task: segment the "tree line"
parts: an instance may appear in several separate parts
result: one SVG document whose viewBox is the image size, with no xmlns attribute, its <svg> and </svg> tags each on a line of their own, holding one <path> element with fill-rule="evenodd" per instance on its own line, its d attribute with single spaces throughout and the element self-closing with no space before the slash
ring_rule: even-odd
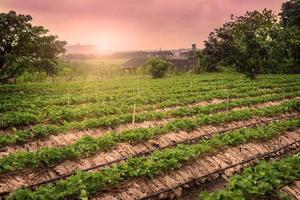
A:
<svg viewBox="0 0 300 200">
<path fill-rule="evenodd" d="M 262 12 L 256 11 L 247 12 L 244 16 L 231 16 L 230 20 L 209 34 L 208 39 L 204 41 L 205 47 L 197 54 L 199 61 L 199 71 L 216 71 L 219 66 L 227 66 L 232 67 L 238 71 L 247 74 L 250 78 L 255 79 L 259 73 L 300 73 L 300 0 L 290 0 L 282 4 L 280 15 L 276 15 L 270 10 L 264 9 Z M 30 15 L 17 14 L 14 10 L 7 13 L 0 13 L 0 83 L 6 83 L 13 82 L 14 78 L 26 72 L 46 72 L 46 74 L 53 77 L 59 70 L 58 64 L 59 56 L 66 51 L 65 47 L 67 42 L 59 40 L 57 36 L 50 35 L 48 30 L 41 26 L 34 26 L 31 24 L 32 18 Z M 165 74 L 168 64 L 161 60 L 148 62 L 152 67 L 150 71 L 157 77 L 162 77 L 161 73 Z"/>
</svg>

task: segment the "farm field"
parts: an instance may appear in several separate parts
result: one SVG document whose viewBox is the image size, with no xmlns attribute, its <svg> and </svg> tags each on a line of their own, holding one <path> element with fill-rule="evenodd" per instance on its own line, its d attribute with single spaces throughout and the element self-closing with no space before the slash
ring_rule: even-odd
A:
<svg viewBox="0 0 300 200">
<path fill-rule="evenodd" d="M 253 81 L 238 73 L 205 73 L 198 75 L 169 76 L 163 79 L 142 78 L 138 76 L 107 79 L 102 81 L 59 83 L 55 84 L 41 83 L 32 83 L 0 86 L 0 199 L 95 199 L 99 200 L 136 199 L 172 199 L 176 198 L 187 199 L 265 199 L 287 196 L 293 199 L 299 199 L 300 193 L 300 75 L 261 75 Z"/>
</svg>

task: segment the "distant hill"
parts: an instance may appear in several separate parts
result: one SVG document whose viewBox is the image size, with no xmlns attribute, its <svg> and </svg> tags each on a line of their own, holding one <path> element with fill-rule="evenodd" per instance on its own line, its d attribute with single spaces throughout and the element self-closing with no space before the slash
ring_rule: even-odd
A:
<svg viewBox="0 0 300 200">
<path fill-rule="evenodd" d="M 194 54 L 190 52 L 192 52 L 198 50 L 195 45 L 191 48 L 185 48 L 169 50 L 145 50 L 127 51 L 105 52 L 99 50 L 96 46 L 92 45 L 84 45 L 78 44 L 76 45 L 70 45 L 66 47 L 67 51 L 63 58 L 67 60 L 85 60 L 105 58 L 129 59 L 136 58 L 141 58 L 162 57 L 167 59 L 171 58 L 182 59 L 189 57 Z"/>
</svg>

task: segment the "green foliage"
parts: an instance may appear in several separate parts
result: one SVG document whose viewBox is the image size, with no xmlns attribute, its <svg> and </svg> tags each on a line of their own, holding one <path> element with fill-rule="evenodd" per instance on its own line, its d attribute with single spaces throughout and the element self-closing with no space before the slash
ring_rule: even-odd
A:
<svg viewBox="0 0 300 200">
<path fill-rule="evenodd" d="M 13 173 L 28 168 L 50 167 L 69 159 L 78 159 L 93 155 L 98 152 L 111 149 L 120 143 L 132 143 L 141 142 L 172 131 L 191 131 L 202 125 L 225 123 L 240 120 L 246 120 L 254 117 L 275 116 L 281 113 L 294 112 L 299 110 L 299 100 L 295 99 L 290 102 L 290 98 L 299 97 L 299 75 L 265 75 L 259 76 L 257 81 L 253 82 L 238 74 L 211 73 L 204 76 L 192 75 L 170 76 L 162 80 L 121 79 L 99 82 L 46 84 L 42 83 L 31 83 L 0 86 L 0 123 L 5 133 L 0 138 L 0 146 L 17 145 L 55 134 L 62 134 L 72 130 L 80 130 L 89 128 L 110 127 L 116 127 L 121 124 L 132 122 L 132 105 L 136 102 L 136 122 L 159 119 L 178 118 L 164 125 L 147 128 L 129 129 L 120 133 L 111 132 L 100 138 L 88 137 L 79 138 L 76 142 L 65 146 L 46 148 L 40 148 L 32 152 L 16 152 L 2 157 L 0 163 L 1 173 Z M 67 196 L 71 199 L 81 197 L 86 198 L 105 187 L 131 177 L 144 176 L 154 176 L 164 170 L 169 170 L 173 167 L 178 167 L 191 157 L 185 157 L 185 155 L 197 156 L 199 152 L 209 152 L 217 149 L 223 145 L 246 141 L 243 135 L 245 131 L 235 137 L 226 136 L 221 140 L 215 140 L 211 143 L 204 143 L 192 149 L 186 149 L 181 145 L 184 150 L 175 152 L 171 150 L 162 155 L 157 155 L 154 160 L 130 159 L 129 164 L 113 170 L 109 170 L 103 174 L 80 174 L 64 185 L 60 184 L 61 188 L 50 189 L 53 193 L 46 187 L 33 194 L 32 198 L 40 199 L 44 197 L 48 199 Z M 288 100 L 283 104 L 258 109 L 253 108 L 231 111 L 235 107 L 252 105 L 282 99 Z M 32 191 L 26 190 L 19 190 L 15 193 L 17 198 L 30 197 Z M 212 100 L 223 98 L 223 102 L 202 106 L 196 104 L 201 101 Z M 252 139 L 260 138 L 263 132 L 256 130 L 258 134 Z M 189 106 L 193 103 L 197 103 L 193 106 Z M 138 84 L 139 90 L 135 89 Z M 154 167 L 153 163 L 158 163 Z"/>
<path fill-rule="evenodd" d="M 203 60 L 205 60 L 209 68 L 213 68 L 220 64 L 224 65 L 233 66 L 239 71 L 244 73 L 254 80 L 258 74 L 265 73 L 299 73 L 300 69 L 299 56 L 300 32 L 299 28 L 283 26 L 279 23 L 276 15 L 266 9 L 261 12 L 256 11 L 248 12 L 243 16 L 237 17 L 232 16 L 231 20 L 210 34 L 207 41 L 205 41 L 205 47 L 203 51 Z"/>
<path fill-rule="evenodd" d="M 17 81 L 18 83 L 31 82 L 42 82 L 47 80 L 47 76 L 46 72 L 41 72 L 35 71 L 33 72 L 25 71 L 23 74 L 17 77 Z"/>
<path fill-rule="evenodd" d="M 290 54 L 289 56 L 292 58 L 293 62 L 293 68 L 291 72 L 296 73 L 300 73 L 300 11 L 299 13 L 300 7 L 300 1 L 298 0 L 291 0 L 284 2 L 281 9 L 281 13 L 279 14 L 281 18 L 281 22 L 286 32 L 291 36 L 285 39 L 288 40 L 288 43 L 290 46 L 291 51 L 289 52 Z"/>
<path fill-rule="evenodd" d="M 146 64 L 149 69 L 150 74 L 151 72 L 152 78 L 161 78 L 165 76 L 169 67 L 170 67 L 170 63 L 162 59 L 158 59 L 154 58 L 147 61 L 147 64 Z"/>
<path fill-rule="evenodd" d="M 291 0 L 287 1 L 282 4 L 281 13 L 279 14 L 281 18 L 281 21 L 284 26 L 295 26 L 299 28 L 300 26 L 300 11 L 299 13 L 300 7 L 300 1 L 298 0 Z"/>
<path fill-rule="evenodd" d="M 226 64 L 236 66 L 240 71 L 244 72 L 254 79 L 263 69 L 268 67 L 265 62 L 272 55 L 269 55 L 270 42 L 274 40 L 273 33 L 280 29 L 279 25 L 276 21 L 276 16 L 270 11 L 265 10 L 261 13 L 257 11 L 247 12 L 245 16 L 235 17 L 232 16 L 232 21 L 225 23 L 221 28 L 217 28 L 215 32 L 210 34 L 208 39 L 205 43 L 204 53 L 210 56 L 212 55 L 217 63 L 221 61 Z"/>
<path fill-rule="evenodd" d="M 260 199 L 276 190 L 278 188 L 292 181 L 298 180 L 300 177 L 300 155 L 290 157 L 277 161 L 273 161 L 269 162 L 261 161 L 257 166 L 253 167 L 246 168 L 241 175 L 235 175 L 230 178 L 227 188 L 223 191 L 219 191 L 211 193 L 203 193 L 199 196 L 201 200 L 221 200 L 225 199 L 229 200 L 242 199 L 240 200 L 253 199 Z M 282 199 L 288 199 L 285 195 L 281 194 L 277 195 Z M 277 127 L 273 125 L 272 132 L 275 132 Z"/>
<path fill-rule="evenodd" d="M 12 125 L 19 125 L 30 124 L 35 122 L 39 119 L 38 118 L 35 114 L 29 113 L 26 112 L 26 113 L 19 112 L 18 115 L 16 115 L 13 113 L 8 113 L 3 117 L 1 117 L 0 126 L 0 128 L 6 128 L 11 126 Z"/>
<path fill-rule="evenodd" d="M 55 65 L 57 56 L 65 51 L 64 47 L 67 42 L 57 40 L 57 36 L 48 35 L 48 30 L 41 26 L 33 26 L 30 22 L 33 18 L 29 15 L 18 15 L 13 11 L 0 14 L 0 82 L 4 83 L 20 74 L 21 74 L 27 70 L 32 71 L 44 71 L 48 74 L 56 74 L 56 69 Z"/>
<path fill-rule="evenodd" d="M 57 199 L 76 198 L 82 196 L 89 197 L 109 186 L 116 184 L 125 179 L 142 177 L 146 176 L 151 177 L 160 174 L 165 171 L 173 170 L 181 166 L 188 161 L 204 154 L 216 151 L 228 146 L 235 146 L 249 141 L 272 138 L 278 135 L 285 131 L 294 129 L 300 126 L 300 119 L 296 119 L 280 122 L 274 122 L 268 125 L 260 126 L 256 128 L 246 128 L 226 133 L 221 135 L 217 135 L 210 139 L 193 145 L 180 145 L 172 149 L 166 149 L 162 151 L 156 151 L 147 157 L 131 158 L 127 161 L 123 163 L 115 165 L 109 168 L 105 168 L 95 173 L 83 172 L 79 171 L 74 175 L 64 180 L 58 181 L 55 185 L 47 184 L 40 187 L 33 191 L 26 189 L 19 189 L 9 195 L 8 199 Z M 299 156 L 297 161 L 293 158 L 285 160 L 284 165 L 280 166 L 280 172 L 284 172 L 287 176 L 281 176 L 282 174 L 277 173 L 277 177 L 271 176 L 267 176 L 273 183 L 278 185 L 278 180 L 283 178 L 290 180 L 300 176 L 299 170 L 290 170 L 299 166 Z M 262 165 L 251 175 L 259 178 L 253 179 L 257 181 L 263 180 L 258 177 L 267 175 L 263 170 L 267 169 L 271 171 L 266 172 L 271 175 L 276 174 L 272 167 Z M 234 185 L 250 188 L 248 183 L 253 180 L 248 177 L 245 179 L 241 178 L 237 178 L 238 182 L 232 179 L 234 183 L 231 187 L 238 188 Z M 260 185 L 253 190 L 261 193 L 269 190 L 271 185 Z M 220 200 L 222 193 L 212 196 Z"/>
<path fill-rule="evenodd" d="M 140 142 L 168 132 L 189 131 L 194 130 L 201 125 L 214 124 L 230 122 L 237 120 L 244 120 L 249 119 L 255 116 L 264 117 L 269 117 L 281 113 L 289 112 L 297 110 L 299 108 L 300 101 L 292 100 L 278 106 L 274 106 L 258 109 L 234 111 L 222 113 L 218 113 L 211 115 L 199 115 L 192 119 L 179 119 L 170 122 L 164 126 L 149 128 L 140 128 L 127 130 L 119 134 L 111 133 L 99 138 L 83 137 L 74 144 L 62 147 L 54 148 L 43 148 L 35 152 L 18 152 L 14 154 L 11 154 L 0 159 L 0 173 L 15 171 L 28 167 L 35 167 L 53 164 L 66 159 L 70 159 L 79 157 L 83 155 L 90 155 L 94 154 L 100 150 L 104 150 L 112 147 L 121 142 Z M 209 113 L 216 111 L 219 111 L 226 108 L 227 104 L 222 104 L 215 106 L 199 107 L 198 111 L 193 110 L 194 114 Z M 255 98 L 257 99 L 233 102 L 229 107 L 241 106 L 246 105 L 250 105 L 254 103 L 263 102 L 271 99 L 265 98 L 267 99 Z M 15 134 L 6 138 L 0 138 L 1 143 L 11 142 L 10 143 L 22 141 L 23 135 Z M 58 131 L 62 129 L 54 127 L 43 129 L 41 126 L 40 129 L 36 129 L 34 134 L 48 134 L 52 131 Z M 237 137 L 233 138 L 225 136 L 224 138 L 229 145 L 244 139 Z M 189 109 L 188 108 L 184 116 L 190 116 Z"/>
<path fill-rule="evenodd" d="M 63 133 L 73 129 L 81 130 L 91 128 L 112 128 L 122 124 L 132 122 L 131 105 L 131 101 L 127 102 L 124 100 L 105 105 L 93 102 L 91 106 L 86 107 L 85 103 L 81 108 L 77 103 L 82 102 L 78 96 L 69 102 L 74 103 L 74 107 L 70 107 L 66 105 L 52 107 L 48 105 L 42 106 L 42 103 L 47 104 L 47 101 L 37 102 L 43 109 L 37 112 L 38 107 L 33 102 L 29 101 L 29 105 L 25 104 L 20 105 L 23 107 L 30 106 L 29 108 L 23 111 L 10 111 L 0 116 L 0 126 L 7 129 L 13 129 L 12 135 L 4 135 L 0 136 L 0 145 L 12 145 L 18 143 L 24 143 L 31 139 L 38 138 L 47 137 L 52 134 Z M 260 83 L 242 84 L 228 90 L 225 88 L 231 87 L 226 85 L 216 86 L 200 88 L 195 87 L 193 90 L 183 90 L 181 94 L 173 97 L 170 94 L 161 96 L 156 93 L 156 99 L 152 99 L 148 102 L 147 98 L 141 98 L 146 101 L 141 101 L 144 105 L 139 106 L 140 110 L 135 117 L 135 122 L 142 122 L 146 120 L 156 120 L 165 118 L 191 116 L 202 114 L 208 114 L 243 105 L 249 105 L 287 98 L 293 98 L 299 95 L 297 83 L 285 85 L 283 82 L 276 79 L 276 83 L 269 80 Z M 235 98 L 241 98 L 234 101 L 201 107 L 195 106 L 190 108 L 184 105 L 205 100 L 211 100 L 216 98 L 220 99 Z M 148 111 L 156 107 L 161 108 L 179 105 L 184 107 L 165 112 L 159 111 Z M 18 128 L 27 125 L 31 125 L 31 127 L 24 130 Z M 194 93 L 194 89 L 199 92 L 201 88 L 204 92 Z M 146 105 L 151 102 L 155 105 Z M 94 98 L 88 98 L 89 101 Z M 222 88 L 226 90 L 218 90 Z M 5 105 L 1 108 L 5 109 Z M 293 79 L 288 80 L 293 82 Z M 63 102 L 57 101 L 61 104 Z"/>
</svg>

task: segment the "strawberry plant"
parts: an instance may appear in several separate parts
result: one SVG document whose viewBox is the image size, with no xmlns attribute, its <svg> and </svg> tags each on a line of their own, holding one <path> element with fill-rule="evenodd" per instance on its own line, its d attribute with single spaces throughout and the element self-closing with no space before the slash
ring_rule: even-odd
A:
<svg viewBox="0 0 300 200">
<path fill-rule="evenodd" d="M 123 163 L 115 165 L 109 168 L 105 168 L 97 172 L 91 173 L 78 171 L 77 174 L 67 178 L 68 179 L 58 181 L 55 185 L 50 184 L 46 184 L 33 191 L 26 189 L 19 189 L 12 193 L 8 199 L 42 199 L 50 197 L 54 199 L 77 198 L 83 193 L 77 188 L 84 188 L 86 196 L 91 196 L 107 187 L 118 183 L 125 179 L 142 177 L 145 176 L 152 177 L 167 171 L 173 170 L 180 167 L 188 161 L 207 153 L 217 151 L 227 146 L 235 146 L 250 141 L 270 138 L 278 135 L 285 131 L 294 129 L 300 126 L 300 119 L 278 122 L 274 122 L 268 125 L 260 126 L 256 128 L 246 128 L 215 136 L 208 140 L 202 141 L 193 145 L 181 145 L 174 148 L 166 149 L 162 151 L 155 151 L 149 157 L 132 158 Z M 238 188 L 247 188 L 244 193 L 249 195 L 266 193 L 274 188 L 263 184 L 258 184 L 253 191 L 252 185 L 248 184 L 249 180 L 256 184 L 260 180 L 263 175 L 267 175 L 272 184 L 279 186 L 281 182 L 277 179 L 282 179 L 285 181 L 299 178 L 300 174 L 300 170 L 290 170 L 299 166 L 299 156 L 285 161 L 280 166 L 281 171 L 287 175 L 285 177 L 273 170 L 272 166 L 265 166 L 263 164 L 256 170 L 248 169 L 248 174 L 252 175 L 245 178 L 237 176 L 231 180 L 230 188 L 237 193 L 228 192 L 229 197 L 240 197 L 241 192 Z M 227 192 L 215 193 L 208 197 L 204 195 L 206 199 L 214 198 L 223 200 L 222 195 Z M 277 177 L 272 175 L 277 173 Z M 258 178 L 252 178 L 253 175 Z M 271 171 L 266 174 L 267 170 Z"/>
</svg>

